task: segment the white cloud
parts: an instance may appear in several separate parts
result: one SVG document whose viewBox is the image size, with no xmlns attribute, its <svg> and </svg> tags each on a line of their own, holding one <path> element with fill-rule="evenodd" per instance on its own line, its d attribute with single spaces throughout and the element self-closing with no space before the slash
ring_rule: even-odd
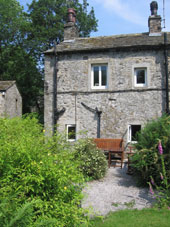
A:
<svg viewBox="0 0 170 227">
<path fill-rule="evenodd" d="M 150 14 L 150 2 L 151 4 L 152 0 L 88 0 L 90 1 L 100 5 L 101 6 L 107 11 L 110 12 L 112 12 L 127 21 L 141 26 L 146 26 L 146 18 L 148 18 Z M 169 0 L 165 0 L 165 10 L 166 26 L 166 30 L 170 30 L 170 17 L 168 13 L 170 8 L 170 2 Z M 163 18 L 163 0 L 157 0 L 158 4 L 158 14 L 162 16 Z"/>
<path fill-rule="evenodd" d="M 147 2 L 142 0 L 103 0 L 93 0 L 97 3 L 101 5 L 107 10 L 116 14 L 120 17 L 132 23 L 144 26 L 146 25 L 146 19 L 145 21 L 146 15 L 147 13 L 148 15 L 149 6 L 150 1 Z M 148 8 L 146 8 L 147 6 Z"/>
</svg>

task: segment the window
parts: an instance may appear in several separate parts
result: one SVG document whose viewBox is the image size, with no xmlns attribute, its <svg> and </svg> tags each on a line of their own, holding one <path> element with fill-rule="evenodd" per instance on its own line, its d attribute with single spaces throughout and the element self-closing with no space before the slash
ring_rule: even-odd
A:
<svg viewBox="0 0 170 227">
<path fill-rule="evenodd" d="M 128 130 L 128 142 L 136 142 L 137 140 L 137 133 L 141 131 L 141 125 L 129 125 Z"/>
<path fill-rule="evenodd" d="M 147 86 L 147 69 L 145 68 L 135 68 L 134 71 L 134 85 L 137 87 L 142 87 Z"/>
<path fill-rule="evenodd" d="M 92 88 L 95 89 L 103 89 L 107 88 L 107 82 L 108 84 L 107 80 L 108 80 L 107 76 L 108 78 L 107 73 L 108 75 L 107 70 L 107 65 L 92 65 L 91 71 L 91 75 L 92 77 L 91 76 Z"/>
<path fill-rule="evenodd" d="M 67 140 L 70 141 L 75 141 L 76 139 L 76 125 L 70 125 L 72 124 L 66 126 L 67 128 Z"/>
</svg>

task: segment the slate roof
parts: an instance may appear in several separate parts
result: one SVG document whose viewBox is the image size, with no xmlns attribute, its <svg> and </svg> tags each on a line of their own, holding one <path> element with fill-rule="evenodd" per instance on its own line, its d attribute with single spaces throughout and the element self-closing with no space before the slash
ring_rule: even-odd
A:
<svg viewBox="0 0 170 227">
<path fill-rule="evenodd" d="M 14 81 L 0 81 L 0 91 L 5 91 L 11 87 L 11 86 L 17 82 Z"/>
<path fill-rule="evenodd" d="M 73 40 L 67 40 L 63 42 L 56 46 L 56 49 L 57 53 L 68 52 L 92 51 L 99 51 L 103 50 L 112 49 L 118 50 L 130 48 L 151 48 L 156 47 L 158 48 L 163 46 L 164 44 L 164 32 L 156 34 L 153 36 L 149 36 L 149 33 L 129 34 L 122 35 L 106 36 L 97 37 L 85 38 L 76 38 Z M 168 32 L 167 35 L 167 43 L 169 47 L 170 45 L 170 32 Z M 51 54 L 54 52 L 54 48 L 51 49 L 46 51 L 45 54 Z"/>
</svg>

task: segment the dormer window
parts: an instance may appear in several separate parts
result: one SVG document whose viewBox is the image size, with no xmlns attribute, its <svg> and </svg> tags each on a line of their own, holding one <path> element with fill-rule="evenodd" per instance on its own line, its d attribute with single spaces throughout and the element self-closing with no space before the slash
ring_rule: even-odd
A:
<svg viewBox="0 0 170 227">
<path fill-rule="evenodd" d="M 108 78 L 107 65 L 92 65 L 91 70 L 91 77 L 92 89 L 105 89 L 107 88 Z"/>
</svg>

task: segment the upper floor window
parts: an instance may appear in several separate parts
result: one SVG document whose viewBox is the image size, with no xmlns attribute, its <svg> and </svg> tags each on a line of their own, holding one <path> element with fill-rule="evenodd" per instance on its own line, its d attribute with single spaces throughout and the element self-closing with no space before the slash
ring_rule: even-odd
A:
<svg viewBox="0 0 170 227">
<path fill-rule="evenodd" d="M 108 80 L 108 72 L 107 65 L 92 65 L 91 72 L 91 78 L 92 88 L 95 89 L 103 89 L 107 88 Z"/>
<path fill-rule="evenodd" d="M 134 71 L 134 85 L 137 87 L 143 87 L 147 86 L 147 69 L 145 68 L 135 68 Z"/>
</svg>

